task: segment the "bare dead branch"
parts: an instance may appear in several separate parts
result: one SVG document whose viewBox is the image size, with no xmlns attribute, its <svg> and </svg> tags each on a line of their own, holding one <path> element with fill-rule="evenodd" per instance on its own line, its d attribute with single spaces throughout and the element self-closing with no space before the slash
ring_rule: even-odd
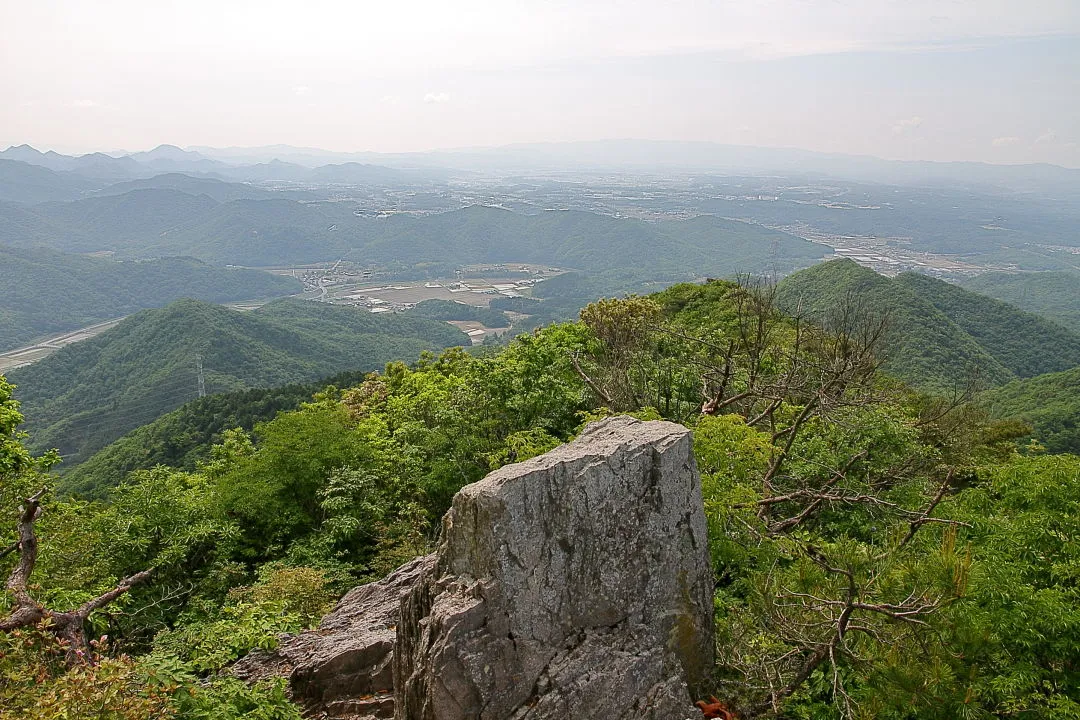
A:
<svg viewBox="0 0 1080 720">
<path fill-rule="evenodd" d="M 6 583 L 6 587 L 13 595 L 17 605 L 33 603 L 29 594 L 28 585 L 37 560 L 38 544 L 33 528 L 34 523 L 42 513 L 40 502 L 45 492 L 44 488 L 26 499 L 22 507 L 18 523 L 18 545 L 20 556 Z"/>
<path fill-rule="evenodd" d="M 576 353 L 571 353 L 569 356 L 573 367 L 577 373 L 591 390 L 597 394 L 604 402 L 606 406 L 612 409 L 614 404 L 610 395 L 606 392 L 590 377 L 584 371 L 581 367 Z"/>
<path fill-rule="evenodd" d="M 13 595 L 14 609 L 6 618 L 0 619 L 0 631 L 8 632 L 21 628 L 40 624 L 48 620 L 47 629 L 68 644 L 66 658 L 69 665 L 82 664 L 90 661 L 91 657 L 85 631 L 85 623 L 91 613 L 107 605 L 129 591 L 132 587 L 149 579 L 154 570 L 148 569 L 124 579 L 113 589 L 84 603 L 73 611 L 53 611 L 35 600 L 29 590 L 31 577 L 35 567 L 38 553 L 38 542 L 33 526 L 42 513 L 41 499 L 45 493 L 43 489 L 25 500 L 21 511 L 18 526 L 18 543 L 19 559 L 7 580 L 6 587 Z"/>
<path fill-rule="evenodd" d="M 908 532 L 897 546 L 896 550 L 905 547 L 915 536 L 922 527 L 931 522 L 940 522 L 968 526 L 968 524 L 950 520 L 940 520 L 931 516 L 933 512 L 943 500 L 951 487 L 954 475 L 954 471 L 951 467 L 945 478 L 940 485 L 936 493 L 923 511 L 910 523 Z"/>
<path fill-rule="evenodd" d="M 75 610 L 74 614 L 81 617 L 85 620 L 92 612 L 105 606 L 129 591 L 132 587 L 148 580 L 154 572 L 152 568 L 137 573 L 122 580 L 117 586 L 105 593 L 88 601 Z"/>
</svg>

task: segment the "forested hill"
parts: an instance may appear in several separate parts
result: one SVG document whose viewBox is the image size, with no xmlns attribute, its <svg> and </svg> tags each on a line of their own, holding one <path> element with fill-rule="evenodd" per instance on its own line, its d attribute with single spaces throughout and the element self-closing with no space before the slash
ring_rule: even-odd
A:
<svg viewBox="0 0 1080 720">
<path fill-rule="evenodd" d="M 233 183 L 206 177 L 196 177 L 181 173 L 166 173 L 149 178 L 132 180 L 109 185 L 93 193 L 94 196 L 119 196 L 135 190 L 150 190 L 159 189 L 176 190 L 192 195 L 206 195 L 219 202 L 227 202 L 240 199 L 268 199 L 284 197 L 283 193 L 273 191 L 242 183 Z M 294 190 L 289 196 L 304 195 Z"/>
<path fill-rule="evenodd" d="M 414 265 L 420 263 L 451 265 L 516 261 L 592 270 L 646 266 L 656 270 L 725 275 L 741 271 L 788 270 L 807 265 L 827 254 L 827 249 L 791 235 L 755 225 L 708 216 L 657 223 L 604 216 L 580 211 L 550 211 L 532 215 L 479 206 L 435 215 L 376 218 L 366 216 L 354 202 L 298 202 L 284 198 L 217 201 L 209 197 L 166 188 L 145 188 L 121 194 L 30 206 L 0 203 L 0 243 L 22 246 L 44 246 L 73 252 L 113 251 L 125 257 L 188 255 L 213 263 L 255 266 L 348 259 L 371 263 Z"/>
<path fill-rule="evenodd" d="M 1056 372 L 1080 365 L 1080 334 L 1063 329 L 1060 325 L 1010 304 L 962 288 L 950 283 L 917 273 L 903 273 L 895 281 L 910 289 L 913 294 L 929 302 L 978 343 L 984 350 L 1017 377 L 1026 378 L 1050 372 Z"/>
<path fill-rule="evenodd" d="M 887 314 L 889 322 L 885 369 L 903 380 L 926 389 L 944 390 L 966 386 L 976 377 L 981 384 L 999 385 L 1013 379 L 1066 370 L 1080 364 L 1080 336 L 1057 324 L 1004 303 L 927 276 L 907 272 L 895 278 L 884 277 L 849 260 L 835 260 L 796 273 L 782 280 L 777 288 L 781 303 L 790 310 L 800 307 L 814 319 L 827 321 L 827 316 L 846 302 L 854 302 L 860 313 Z"/>
<path fill-rule="evenodd" d="M 237 428 L 250 432 L 258 422 L 272 420 L 279 412 L 293 410 L 327 386 L 352 387 L 362 382 L 365 372 L 351 371 L 311 383 L 297 383 L 266 388 L 255 388 L 211 395 L 191 401 L 132 431 L 97 452 L 83 463 L 74 466 L 59 479 L 60 488 L 64 493 L 97 498 L 103 497 L 131 471 L 163 465 L 194 471 L 199 462 L 209 460 L 211 447 L 222 442 L 225 431 Z"/>
<path fill-rule="evenodd" d="M 200 357 L 206 393 L 308 381 L 346 370 L 374 370 L 395 359 L 414 359 L 421 351 L 468 344 L 466 336 L 450 325 L 433 319 L 386 314 L 377 316 L 351 307 L 283 299 L 246 313 L 192 300 L 181 300 L 161 309 L 140 312 L 95 338 L 71 345 L 36 364 L 10 373 L 9 378 L 17 386 L 16 397 L 22 401 L 32 444 L 38 448 L 58 447 L 71 466 L 124 434 L 197 397 Z"/>
<path fill-rule="evenodd" d="M 488 307 L 479 307 L 460 302 L 437 299 L 429 299 L 419 303 L 407 312 L 412 315 L 446 321 L 471 321 L 478 322 L 489 328 L 501 328 L 510 326 L 510 321 L 505 312 Z"/>
<path fill-rule="evenodd" d="M 1066 371 L 1047 374 L 1028 379 L 1014 381 L 1001 387 L 987 391 L 980 396 L 979 402 L 996 417 L 1021 420 L 1031 426 L 1034 437 L 1051 452 L 1080 454 L 1080 366 Z"/>
<path fill-rule="evenodd" d="M 77 198 L 88 189 L 95 187 L 95 183 L 85 178 L 68 173 L 59 173 L 47 168 L 12 159 L 0 158 L 0 201 L 23 202 L 39 202 L 72 200 Z"/>
<path fill-rule="evenodd" d="M 1035 313 L 1059 323 L 1075 332 L 1080 332 L 1080 274 L 1065 272 L 1046 272 L 1000 273 L 995 272 L 980 275 L 963 282 L 963 286 L 971 290 L 1009 303 L 1024 310 Z"/>
<path fill-rule="evenodd" d="M 93 258 L 42 249 L 14 249 L 0 246 L 0 265 L 3 269 L 3 280 L 0 284 L 0 350 L 12 349 L 44 335 L 68 331 L 99 321 L 120 317 L 143 309 L 162 306 L 180 298 L 189 297 L 212 302 L 264 299 L 299 292 L 303 287 L 297 280 L 253 270 L 215 267 L 190 258 L 166 258 L 157 260 L 119 262 L 102 258 Z"/>
</svg>

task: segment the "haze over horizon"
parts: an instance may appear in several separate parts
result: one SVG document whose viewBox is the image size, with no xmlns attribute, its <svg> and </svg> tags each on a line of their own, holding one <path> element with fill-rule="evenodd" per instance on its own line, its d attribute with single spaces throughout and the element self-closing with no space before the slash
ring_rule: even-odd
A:
<svg viewBox="0 0 1080 720">
<path fill-rule="evenodd" d="M 32 4 L 1 0 L 0 22 L 17 29 L 0 48 L 0 146 L 23 144 L 65 152 L 143 150 L 165 143 L 181 146 L 244 147 L 281 144 L 341 151 L 404 152 L 523 143 L 638 138 L 794 148 L 904 160 L 1034 162 L 1080 167 L 1080 4 L 1069 0 L 841 1 L 768 0 L 754 3 L 674 1 L 660 12 L 646 2 L 463 2 L 450 5 L 421 0 L 376 7 L 318 0 L 299 6 L 284 2 L 163 2 L 46 0 Z"/>
</svg>

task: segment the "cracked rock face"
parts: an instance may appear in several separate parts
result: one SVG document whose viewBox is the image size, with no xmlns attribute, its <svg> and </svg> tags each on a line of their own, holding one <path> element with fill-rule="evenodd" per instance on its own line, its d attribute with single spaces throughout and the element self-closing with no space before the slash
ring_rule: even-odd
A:
<svg viewBox="0 0 1080 720">
<path fill-rule="evenodd" d="M 392 655 L 401 600 L 434 563 L 434 556 L 425 556 L 412 561 L 382 580 L 357 587 L 345 595 L 315 630 L 279 638 L 278 646 L 272 651 L 254 651 L 236 663 L 231 670 L 232 674 L 251 683 L 277 675 L 287 677 L 290 697 L 303 708 L 306 716 L 344 720 L 362 720 L 394 717 Z"/>
<path fill-rule="evenodd" d="M 531 460 L 502 468 L 458 493 L 444 521 L 443 539 L 433 564 L 422 571 L 416 584 L 402 600 L 394 653 L 395 717 L 401 720 L 568 720 L 607 717 L 677 720 L 702 717 L 692 704 L 690 691 L 702 687 L 713 662 L 712 582 L 699 477 L 692 454 L 690 432 L 679 425 L 617 417 L 591 424 L 576 441 Z"/>
</svg>

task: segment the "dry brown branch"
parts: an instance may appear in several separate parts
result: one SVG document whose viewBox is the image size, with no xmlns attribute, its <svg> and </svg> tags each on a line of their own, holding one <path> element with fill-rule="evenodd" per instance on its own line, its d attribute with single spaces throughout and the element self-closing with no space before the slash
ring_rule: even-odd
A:
<svg viewBox="0 0 1080 720">
<path fill-rule="evenodd" d="M 906 546 L 915 536 L 921 527 L 933 522 L 961 525 L 971 527 L 966 523 L 950 520 L 944 520 L 932 517 L 933 512 L 943 500 L 951 487 L 954 475 L 954 471 L 950 469 L 935 495 L 924 509 L 910 523 L 908 532 L 895 549 L 898 550 Z"/>
<path fill-rule="evenodd" d="M 610 395 L 601 388 L 581 367 L 576 353 L 571 353 L 570 356 L 571 363 L 576 372 L 586 384 L 605 404 L 610 409 L 615 409 L 613 400 Z"/>
</svg>

